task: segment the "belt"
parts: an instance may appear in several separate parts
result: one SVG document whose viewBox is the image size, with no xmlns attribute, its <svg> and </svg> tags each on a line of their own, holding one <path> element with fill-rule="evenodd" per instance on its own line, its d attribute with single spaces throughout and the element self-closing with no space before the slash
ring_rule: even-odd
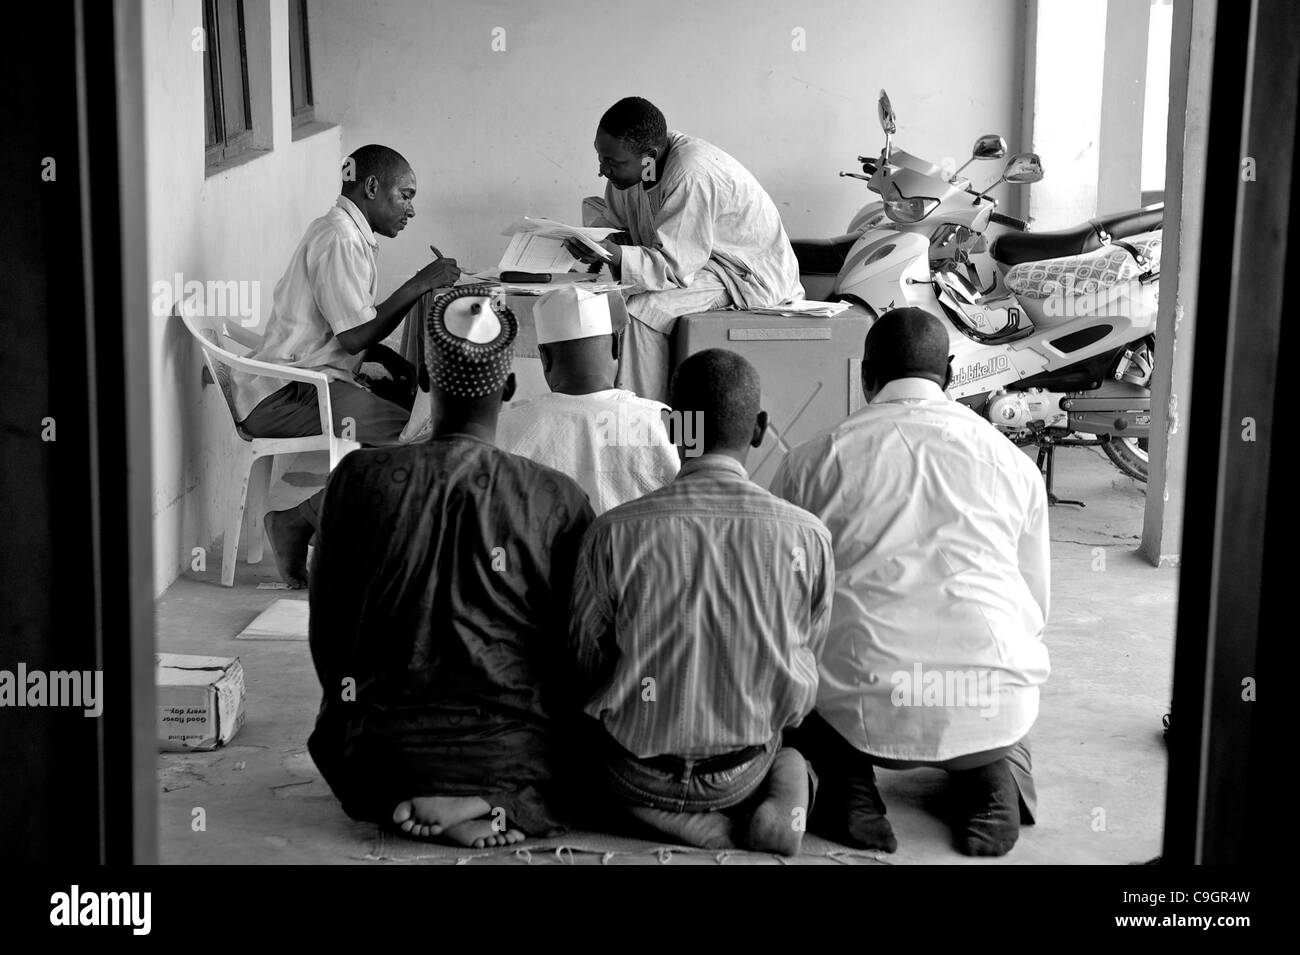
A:
<svg viewBox="0 0 1300 955">
<path fill-rule="evenodd" d="M 768 748 L 764 745 L 752 745 L 734 751 L 700 759 L 692 759 L 671 755 L 661 755 L 643 758 L 638 757 L 619 747 L 625 757 L 649 767 L 679 775 L 685 772 L 689 766 L 691 773 L 706 773 L 721 772 L 739 767 L 763 754 Z"/>
</svg>

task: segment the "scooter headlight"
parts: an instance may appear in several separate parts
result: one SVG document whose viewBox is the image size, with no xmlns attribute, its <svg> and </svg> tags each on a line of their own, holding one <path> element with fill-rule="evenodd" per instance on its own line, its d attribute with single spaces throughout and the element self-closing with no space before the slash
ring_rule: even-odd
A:
<svg viewBox="0 0 1300 955">
<path fill-rule="evenodd" d="M 938 199 L 926 197 L 903 197 L 896 183 L 890 183 L 883 196 L 883 203 L 886 214 L 893 221 L 905 224 L 912 224 L 923 220 L 940 204 Z"/>
</svg>

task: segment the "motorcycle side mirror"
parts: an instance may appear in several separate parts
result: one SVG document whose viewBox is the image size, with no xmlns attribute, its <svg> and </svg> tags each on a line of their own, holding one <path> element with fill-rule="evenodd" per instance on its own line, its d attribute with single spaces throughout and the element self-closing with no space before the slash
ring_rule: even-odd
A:
<svg viewBox="0 0 1300 955">
<path fill-rule="evenodd" d="M 878 114 L 881 126 L 885 134 L 885 144 L 882 156 L 882 163 L 887 164 L 892 153 L 891 144 L 891 137 L 896 131 L 896 118 L 888 94 L 882 88 L 878 101 Z"/>
<path fill-rule="evenodd" d="M 1002 174 L 997 180 L 976 196 L 974 202 L 978 203 L 986 194 L 1002 182 L 1023 183 L 1032 183 L 1040 181 L 1044 178 L 1044 173 L 1039 156 L 1035 153 L 1017 153 L 1010 157 Z"/>
<path fill-rule="evenodd" d="M 879 120 L 883 131 L 888 135 L 896 134 L 896 116 L 892 108 L 890 100 L 886 91 L 882 89 L 878 101 L 878 110 Z"/>
<path fill-rule="evenodd" d="M 1017 153 L 1009 159 L 1001 177 L 1003 181 L 1015 183 L 1033 183 L 1043 180 L 1044 174 L 1040 157 L 1034 153 Z"/>
<path fill-rule="evenodd" d="M 956 179 L 959 174 L 972 162 L 976 160 L 985 160 L 1000 159 L 1005 156 L 1008 148 L 1005 139 L 999 134 L 986 134 L 979 137 L 972 148 L 971 158 L 955 170 L 952 179 Z"/>
<path fill-rule="evenodd" d="M 979 137 L 972 148 L 972 160 L 983 160 L 1002 159 L 1007 153 L 1007 143 L 1001 135 L 995 134 L 986 134 Z"/>
</svg>

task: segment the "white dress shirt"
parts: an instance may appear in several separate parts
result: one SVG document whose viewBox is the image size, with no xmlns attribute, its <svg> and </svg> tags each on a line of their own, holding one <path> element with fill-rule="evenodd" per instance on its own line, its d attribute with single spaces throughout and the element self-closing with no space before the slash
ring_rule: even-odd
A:
<svg viewBox="0 0 1300 955">
<path fill-rule="evenodd" d="M 336 341 L 337 334 L 374 320 L 377 285 L 377 240 L 365 217 L 350 199 L 340 195 L 334 207 L 309 225 L 274 291 L 273 306 L 261 345 L 247 356 L 254 359 L 321 371 L 330 378 L 351 382 L 363 356 L 351 354 Z M 240 421 L 247 417 L 262 400 L 287 384 L 283 380 L 233 371 L 234 399 Z"/>
<path fill-rule="evenodd" d="M 496 443 L 500 448 L 554 468 L 574 479 L 586 491 L 596 515 L 663 487 L 677 475 L 680 460 L 663 422 L 662 413 L 667 406 L 618 388 L 581 395 L 549 393 L 503 407 L 498 421 Z"/>
<path fill-rule="evenodd" d="M 801 445 L 788 456 L 772 485 L 773 492 L 821 517 L 833 535 L 837 583 L 831 628 L 820 664 L 819 712 L 851 745 L 868 754 L 900 760 L 943 760 L 1008 745 L 1025 735 L 1038 715 L 1039 687 L 1049 674 L 1048 653 L 1041 640 L 1049 608 L 1050 547 L 1044 482 L 1032 461 L 989 423 L 923 378 L 890 381 L 870 403 L 829 433 Z"/>
</svg>

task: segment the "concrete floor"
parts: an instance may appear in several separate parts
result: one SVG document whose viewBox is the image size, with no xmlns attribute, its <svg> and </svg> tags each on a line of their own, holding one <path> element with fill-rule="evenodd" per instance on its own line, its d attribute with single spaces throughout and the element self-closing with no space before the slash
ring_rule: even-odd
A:
<svg viewBox="0 0 1300 955">
<path fill-rule="evenodd" d="M 1058 451 L 1057 492 L 1087 501 L 1087 509 L 1061 506 L 1051 510 L 1053 549 L 1052 607 L 1046 638 L 1053 673 L 1043 692 L 1040 717 L 1031 736 L 1039 798 L 1039 824 L 1023 830 L 1018 846 L 1005 859 L 976 862 L 953 851 L 948 829 L 929 812 L 945 778 L 941 771 L 877 772 L 899 843 L 898 852 L 875 860 L 895 864 L 1120 864 L 1146 861 L 1160 853 L 1166 760 L 1160 726 L 1169 704 L 1178 571 L 1153 568 L 1135 554 L 1142 521 L 1143 489 L 1092 448 Z M 207 573 L 186 575 L 173 584 L 156 606 L 159 650 L 241 657 L 247 680 L 247 722 L 230 745 L 213 753 L 159 755 L 160 858 L 163 863 L 371 863 L 377 828 L 347 819 L 320 777 L 304 747 L 320 700 L 306 641 L 235 641 L 234 636 L 283 591 L 257 590 L 257 584 L 277 580 L 269 555 L 262 565 L 241 564 L 233 590 L 218 586 L 219 556 L 215 555 Z M 312 492 L 314 479 L 295 467 L 272 494 L 276 508 Z M 611 859 L 581 852 L 565 859 L 578 863 L 657 863 L 654 855 L 621 855 Z M 777 864 L 775 857 L 737 852 L 729 863 Z M 672 864 L 712 864 L 713 856 L 676 854 Z M 519 862 L 510 850 L 477 862 Z M 194 832 L 191 824 L 201 806 L 207 830 Z M 826 857 L 804 857 L 795 862 L 830 863 Z"/>
</svg>

